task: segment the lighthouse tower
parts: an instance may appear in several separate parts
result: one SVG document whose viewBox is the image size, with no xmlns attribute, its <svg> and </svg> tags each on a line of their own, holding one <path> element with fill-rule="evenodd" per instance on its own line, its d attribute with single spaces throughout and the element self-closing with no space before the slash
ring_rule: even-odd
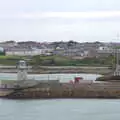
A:
<svg viewBox="0 0 120 120">
<path fill-rule="evenodd" d="M 20 60 L 17 65 L 17 71 L 18 69 L 17 75 L 17 79 L 18 81 L 23 80 L 27 80 L 27 71 L 28 67 L 27 66 L 26 61 L 22 60 Z"/>
</svg>

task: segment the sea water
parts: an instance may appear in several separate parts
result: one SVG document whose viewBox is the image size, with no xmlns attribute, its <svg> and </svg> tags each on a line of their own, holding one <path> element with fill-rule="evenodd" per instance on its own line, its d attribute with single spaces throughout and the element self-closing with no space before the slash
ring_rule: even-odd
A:
<svg viewBox="0 0 120 120">
<path fill-rule="evenodd" d="M 62 82 L 69 82 L 69 81 L 74 79 L 76 77 L 83 77 L 84 80 L 95 80 L 96 78 L 101 76 L 102 75 L 94 74 L 28 74 L 28 78 L 30 79 L 43 80 L 60 80 Z M 0 79 L 3 80 L 16 80 L 17 78 L 17 74 L 13 73 L 0 73 Z"/>
<path fill-rule="evenodd" d="M 9 100 L 1 99 L 0 102 L 0 120 L 120 120 L 120 100 L 108 99 L 59 99 L 41 100 Z"/>
</svg>

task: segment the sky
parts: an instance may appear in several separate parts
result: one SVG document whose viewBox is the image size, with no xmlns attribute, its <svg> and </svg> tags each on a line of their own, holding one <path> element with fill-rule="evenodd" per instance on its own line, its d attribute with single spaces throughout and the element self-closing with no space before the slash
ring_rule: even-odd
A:
<svg viewBox="0 0 120 120">
<path fill-rule="evenodd" d="M 0 41 L 12 40 L 21 41 L 26 41 L 30 40 L 42 42 L 61 41 L 61 40 L 65 41 L 74 40 L 80 42 L 104 41 L 105 42 L 118 42 L 120 41 L 117 37 L 120 33 L 120 0 L 0 0 Z"/>
</svg>

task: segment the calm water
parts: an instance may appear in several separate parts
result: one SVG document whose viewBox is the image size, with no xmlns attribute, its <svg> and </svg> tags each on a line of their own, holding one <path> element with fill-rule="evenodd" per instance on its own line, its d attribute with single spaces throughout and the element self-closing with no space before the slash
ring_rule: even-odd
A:
<svg viewBox="0 0 120 120">
<path fill-rule="evenodd" d="M 101 75 L 93 74 L 32 74 L 27 76 L 29 77 L 27 78 L 33 78 L 37 80 L 49 80 L 47 79 L 51 80 L 55 80 L 58 79 L 63 82 L 66 82 L 74 79 L 74 77 L 78 76 L 81 77 L 82 77 L 86 80 L 94 80 Z M 17 79 L 17 75 L 12 73 L 0 73 L 0 79 L 5 80 L 5 79 L 10 80 L 16 80 Z"/>
<path fill-rule="evenodd" d="M 1 98 L 0 103 L 0 120 L 120 120 L 120 100 L 105 100 L 99 99 L 101 100 L 95 99 L 62 99 L 44 100 L 2 100 Z"/>
</svg>

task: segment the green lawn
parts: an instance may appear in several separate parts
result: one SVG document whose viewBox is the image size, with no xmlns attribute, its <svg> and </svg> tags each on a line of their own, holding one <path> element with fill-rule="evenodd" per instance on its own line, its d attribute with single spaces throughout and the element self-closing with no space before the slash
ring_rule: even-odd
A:
<svg viewBox="0 0 120 120">
<path fill-rule="evenodd" d="M 98 59 L 100 58 L 86 58 L 82 60 L 74 60 L 68 57 L 58 56 L 33 56 L 31 59 L 31 61 L 28 61 L 28 64 L 33 65 L 44 65 L 42 66 L 46 65 L 45 66 L 49 65 L 48 66 L 52 65 L 53 66 L 110 66 L 112 65 L 112 61 L 113 61 L 112 57 L 104 58 Z M 0 64 L 7 65 L 16 65 L 17 62 L 22 59 L 27 59 L 27 57 L 23 56 L 2 56 L 1 54 L 0 59 Z"/>
<path fill-rule="evenodd" d="M 19 58 L 21 57 L 19 56 L 14 56 L 8 55 L 10 56 L 5 56 L 1 55 L 0 58 L 1 59 L 5 59 L 14 58 L 12 59 L 16 58 L 14 59 Z"/>
<path fill-rule="evenodd" d="M 2 56 L 1 54 L 0 59 L 0 64 L 7 65 L 16 65 L 17 61 L 21 59 L 24 59 L 26 57 L 14 56 Z"/>
<path fill-rule="evenodd" d="M 70 58 L 61 56 L 34 56 L 32 59 L 32 64 L 41 65 L 48 65 L 63 66 L 108 66 L 112 65 L 112 58 L 108 57 L 109 58 L 100 58 L 102 59 L 96 58 L 87 58 L 80 60 L 74 60 Z"/>
</svg>

